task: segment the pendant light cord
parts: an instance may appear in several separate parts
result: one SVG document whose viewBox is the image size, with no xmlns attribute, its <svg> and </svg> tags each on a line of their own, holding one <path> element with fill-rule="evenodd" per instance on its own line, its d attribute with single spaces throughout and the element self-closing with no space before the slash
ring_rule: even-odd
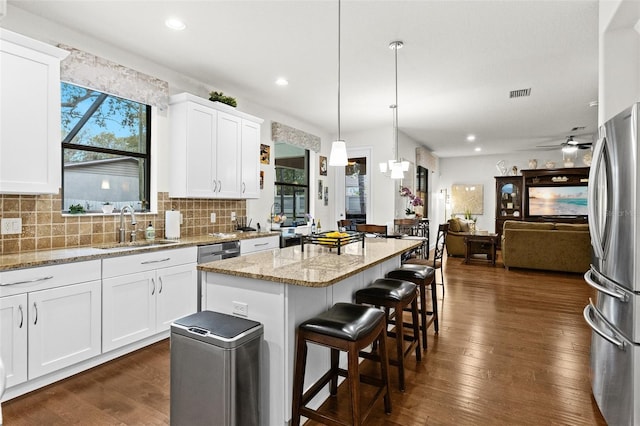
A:
<svg viewBox="0 0 640 426">
<path fill-rule="evenodd" d="M 399 46 L 398 42 L 394 42 L 395 48 L 394 47 L 395 59 L 395 112 L 394 110 L 395 118 L 395 133 L 396 155 L 396 161 L 399 161 L 399 152 L 398 129 L 398 50 Z"/>
<path fill-rule="evenodd" d="M 341 2 L 342 1 L 338 0 L 338 104 L 337 108 L 338 118 L 338 136 L 337 140 L 341 140 L 341 112 L 340 108 L 341 90 L 341 86 L 340 82 L 341 78 Z"/>
</svg>

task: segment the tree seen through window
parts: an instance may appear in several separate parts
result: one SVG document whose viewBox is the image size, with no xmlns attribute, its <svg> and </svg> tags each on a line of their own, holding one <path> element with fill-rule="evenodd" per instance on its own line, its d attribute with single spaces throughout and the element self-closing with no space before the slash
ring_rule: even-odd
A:
<svg viewBox="0 0 640 426">
<path fill-rule="evenodd" d="M 119 209 L 128 204 L 138 211 L 144 211 L 149 207 L 150 143 L 150 106 L 97 91 L 63 82 L 61 86 L 61 118 L 63 158 L 63 210 L 68 212 L 69 206 L 79 204 L 87 211 L 101 211 L 102 204 L 109 202 Z"/>
</svg>

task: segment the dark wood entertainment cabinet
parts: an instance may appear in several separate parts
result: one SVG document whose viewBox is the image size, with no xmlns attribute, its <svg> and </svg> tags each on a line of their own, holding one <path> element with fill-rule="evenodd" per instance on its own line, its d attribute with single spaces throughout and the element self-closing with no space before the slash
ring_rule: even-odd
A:
<svg viewBox="0 0 640 426">
<path fill-rule="evenodd" d="M 587 216 L 529 216 L 528 193 L 530 187 L 555 187 L 588 185 L 589 167 L 578 167 L 576 168 L 534 169 L 521 170 L 521 176 L 496 176 L 496 204 L 495 231 L 498 235 L 498 241 L 500 241 L 504 220 L 516 220 L 537 222 L 587 223 Z"/>
</svg>

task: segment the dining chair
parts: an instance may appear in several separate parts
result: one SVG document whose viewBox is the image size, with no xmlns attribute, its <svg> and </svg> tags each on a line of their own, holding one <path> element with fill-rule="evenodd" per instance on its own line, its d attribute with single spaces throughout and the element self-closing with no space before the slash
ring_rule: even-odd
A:
<svg viewBox="0 0 640 426">
<path fill-rule="evenodd" d="M 412 264 L 417 264 L 431 266 L 436 270 L 440 269 L 441 281 L 440 285 L 443 287 L 443 297 L 445 291 L 443 269 L 443 254 L 445 249 L 446 237 L 449 226 L 447 222 L 443 224 L 439 224 L 434 251 L 433 260 L 414 258 L 407 259 L 405 263 Z"/>
<path fill-rule="evenodd" d="M 394 226 L 395 232 L 401 234 L 405 234 L 413 236 L 417 236 L 418 232 L 418 228 L 420 221 L 419 219 L 394 219 Z"/>
<path fill-rule="evenodd" d="M 355 223 L 354 225 L 353 220 L 349 219 L 345 219 L 341 220 L 337 221 L 338 230 L 345 228 L 345 230 L 351 231 L 356 230 Z"/>
<path fill-rule="evenodd" d="M 382 237 L 387 237 L 387 225 L 363 224 L 356 224 L 356 231 L 358 232 L 371 233 L 376 234 Z"/>
<path fill-rule="evenodd" d="M 394 229 L 395 233 L 412 237 L 418 237 L 423 239 L 423 244 L 407 257 L 418 257 L 424 259 L 429 259 L 429 253 L 428 236 L 425 236 L 424 228 L 422 220 L 417 218 L 412 219 L 406 218 L 402 219 L 394 219 Z"/>
</svg>

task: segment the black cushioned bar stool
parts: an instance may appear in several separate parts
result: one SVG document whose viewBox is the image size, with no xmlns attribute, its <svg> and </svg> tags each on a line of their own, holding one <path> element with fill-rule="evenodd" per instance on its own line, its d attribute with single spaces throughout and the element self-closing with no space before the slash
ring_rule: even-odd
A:
<svg viewBox="0 0 640 426">
<path fill-rule="evenodd" d="M 336 303 L 331 309 L 300 324 L 298 328 L 296 343 L 295 365 L 293 383 L 292 426 L 299 426 L 301 415 L 324 424 L 341 425 L 361 425 L 377 401 L 383 396 L 385 412 L 391 414 L 391 403 L 389 385 L 388 360 L 386 353 L 385 333 L 387 327 L 384 311 L 368 306 L 348 303 Z M 306 404 L 330 381 L 330 395 L 335 396 L 337 392 L 337 383 L 338 375 L 346 377 L 349 385 L 352 415 L 350 421 L 345 421 L 306 407 Z M 304 384 L 308 342 L 329 347 L 331 352 L 330 370 L 325 374 L 304 393 Z M 381 366 L 381 378 L 360 374 L 359 369 L 359 352 L 375 342 L 380 346 Z M 360 381 L 378 388 L 368 407 L 362 411 L 360 407 Z M 347 352 L 348 366 L 347 371 L 339 368 L 339 351 Z"/>
<path fill-rule="evenodd" d="M 396 343 L 396 359 L 390 359 L 389 364 L 398 366 L 399 386 L 401 392 L 405 390 L 404 360 L 414 349 L 417 361 L 421 360 L 420 340 L 418 316 L 417 286 L 412 282 L 388 278 L 382 278 L 374 281 L 371 285 L 357 291 L 355 295 L 356 302 L 384 308 L 388 323 L 392 321 L 395 325 L 395 331 L 387 332 L 389 336 L 395 337 Z M 410 309 L 412 316 L 412 334 L 406 334 L 404 328 L 403 313 L 405 309 Z M 365 358 L 377 360 L 380 354 L 376 352 L 360 354 Z M 405 351 L 405 341 L 410 343 Z"/>
<path fill-rule="evenodd" d="M 423 348 L 427 349 L 427 329 L 433 322 L 435 333 L 439 332 L 437 301 L 437 293 L 435 283 L 435 270 L 429 266 L 414 264 L 404 264 L 399 267 L 387 273 L 386 277 L 403 280 L 412 282 L 418 286 L 420 299 L 419 316 L 420 314 L 420 328 L 422 332 L 422 340 Z M 428 311 L 426 303 L 426 288 L 430 286 L 432 303 L 432 311 Z M 429 320 L 426 319 L 429 315 Z"/>
</svg>

